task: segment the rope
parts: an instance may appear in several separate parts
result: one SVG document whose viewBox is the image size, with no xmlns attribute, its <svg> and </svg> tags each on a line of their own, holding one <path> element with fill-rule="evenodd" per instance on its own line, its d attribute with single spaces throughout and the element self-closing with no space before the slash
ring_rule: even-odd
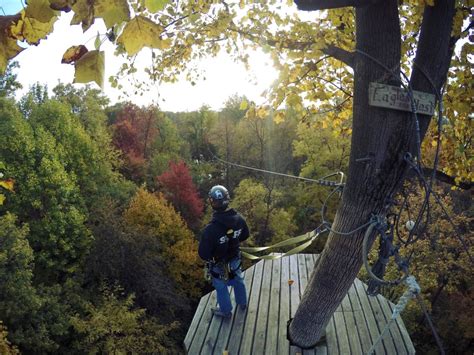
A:
<svg viewBox="0 0 474 355">
<path fill-rule="evenodd" d="M 417 300 L 420 306 L 429 325 L 438 347 L 441 355 L 445 355 L 445 353 L 441 340 L 438 335 L 430 316 L 426 308 L 420 295 L 416 295 Z"/>
<path fill-rule="evenodd" d="M 391 318 L 379 336 L 373 344 L 367 353 L 367 355 L 372 355 L 374 352 L 376 347 L 380 342 L 388 331 L 391 325 L 401 313 L 405 308 L 409 301 L 414 298 L 419 294 L 421 290 L 414 276 L 408 276 L 405 281 L 408 287 L 408 288 L 400 298 L 397 304 L 393 309 Z"/>
</svg>

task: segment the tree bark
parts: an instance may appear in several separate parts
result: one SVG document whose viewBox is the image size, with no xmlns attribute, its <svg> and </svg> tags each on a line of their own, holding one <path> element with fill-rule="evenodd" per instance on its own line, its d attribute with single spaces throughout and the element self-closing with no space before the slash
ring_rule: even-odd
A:
<svg viewBox="0 0 474 355">
<path fill-rule="evenodd" d="M 400 86 L 400 59 L 401 55 L 400 30 L 397 0 L 388 0 L 383 2 L 361 7 L 356 9 L 356 48 L 354 62 L 353 134 L 348 179 L 343 194 L 342 204 L 338 210 L 332 226 L 333 230 L 348 233 L 369 221 L 372 214 L 385 215 L 392 197 L 400 186 L 407 168 L 404 157 L 406 153 L 414 150 L 413 142 L 416 136 L 415 121 L 412 114 L 389 109 L 368 106 L 368 86 L 371 81 Z M 335 233 L 330 233 L 327 243 L 312 274 L 296 314 L 289 327 L 289 337 L 294 344 L 304 348 L 312 347 L 320 338 L 329 320 L 351 286 L 363 262 L 362 255 L 364 229 L 346 236 Z M 450 33 L 451 26 L 440 26 L 437 31 L 432 29 L 436 24 L 430 23 L 430 37 L 435 41 L 440 37 Z M 437 15 L 442 23 L 451 24 L 453 12 L 449 12 L 442 14 L 440 10 Z M 431 56 L 442 56 L 439 61 L 446 63 L 448 51 L 443 49 L 438 52 L 430 52 Z M 438 0 L 435 6 L 445 8 L 452 0 Z M 448 65 L 436 75 L 445 78 Z M 419 135 L 421 140 L 426 131 L 424 125 Z M 369 158 L 362 161 L 356 161 L 362 158 Z M 390 68 L 389 73 L 383 66 Z"/>
</svg>

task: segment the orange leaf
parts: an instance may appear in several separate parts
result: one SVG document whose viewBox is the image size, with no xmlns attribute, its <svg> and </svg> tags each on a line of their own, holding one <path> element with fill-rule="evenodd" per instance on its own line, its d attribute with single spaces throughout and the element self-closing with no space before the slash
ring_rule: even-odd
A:
<svg viewBox="0 0 474 355">
<path fill-rule="evenodd" d="M 0 186 L 8 190 L 13 191 L 14 185 L 14 181 L 13 179 L 9 179 L 7 180 L 3 180 L 5 181 L 0 180 Z"/>
<path fill-rule="evenodd" d="M 288 285 L 291 286 L 294 282 L 294 280 L 290 279 L 288 281 Z"/>
<path fill-rule="evenodd" d="M 61 63 L 68 64 L 74 63 L 75 62 L 81 58 L 82 56 L 88 52 L 88 49 L 83 45 L 80 45 L 76 46 L 72 46 L 66 50 L 66 51 L 63 55 Z"/>
</svg>

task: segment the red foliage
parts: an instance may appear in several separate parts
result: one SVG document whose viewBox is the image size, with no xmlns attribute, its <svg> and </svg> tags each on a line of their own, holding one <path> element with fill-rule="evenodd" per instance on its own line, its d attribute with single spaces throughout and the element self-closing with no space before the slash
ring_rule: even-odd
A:
<svg viewBox="0 0 474 355">
<path fill-rule="evenodd" d="M 179 161 L 178 163 L 172 162 L 169 163 L 169 170 L 157 177 L 157 181 L 164 193 L 167 200 L 171 202 L 176 210 L 179 212 L 190 228 L 195 228 L 199 226 L 199 221 L 203 214 L 204 204 L 203 200 L 200 198 L 196 187 L 193 182 L 188 168 L 184 161 Z"/>
<path fill-rule="evenodd" d="M 152 107 L 144 109 L 130 103 L 127 103 L 117 114 L 117 118 L 113 126 L 114 133 L 113 138 L 114 145 L 123 152 L 125 159 L 125 169 L 133 180 L 142 178 L 145 171 L 145 164 L 148 157 L 153 142 L 156 138 L 158 131 L 156 123 L 157 118 L 155 110 Z"/>
</svg>

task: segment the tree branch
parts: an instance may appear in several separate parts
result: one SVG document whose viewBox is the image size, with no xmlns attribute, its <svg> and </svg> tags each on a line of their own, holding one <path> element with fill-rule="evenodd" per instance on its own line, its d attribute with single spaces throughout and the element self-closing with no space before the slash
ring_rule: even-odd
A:
<svg viewBox="0 0 474 355">
<path fill-rule="evenodd" d="M 450 185 L 455 186 L 464 190 L 469 190 L 474 186 L 473 182 L 466 181 L 462 181 L 458 183 L 456 182 L 455 178 L 444 173 L 442 171 L 436 170 L 436 180 L 437 180 Z M 431 177 L 433 173 L 433 169 L 431 168 L 423 168 L 422 171 L 423 171 L 423 175 L 427 177 Z"/>
<path fill-rule="evenodd" d="M 347 65 L 353 68 L 354 66 L 354 58 L 355 56 L 353 52 L 350 52 L 338 47 L 333 45 L 329 45 L 329 46 L 323 49 L 322 48 L 322 52 L 336 59 L 341 61 Z"/>
<path fill-rule="evenodd" d="M 296 5 L 299 10 L 307 11 L 311 11 L 318 10 L 339 8 L 346 7 L 361 7 L 373 4 L 380 0 L 295 0 Z"/>
</svg>

